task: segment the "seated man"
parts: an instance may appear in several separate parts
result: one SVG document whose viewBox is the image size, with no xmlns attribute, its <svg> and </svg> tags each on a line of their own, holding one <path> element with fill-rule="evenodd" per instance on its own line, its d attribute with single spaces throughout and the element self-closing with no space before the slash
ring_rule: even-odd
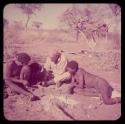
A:
<svg viewBox="0 0 125 124">
<path fill-rule="evenodd" d="M 5 63 L 4 70 L 4 78 L 3 76 L 4 80 L 6 86 L 7 84 L 11 90 L 16 92 L 19 93 L 23 94 L 30 97 L 31 99 L 31 101 L 39 100 L 39 97 L 34 95 L 32 92 L 28 91 L 26 87 L 24 86 L 28 85 L 28 81 L 30 76 L 30 70 L 28 64 L 30 60 L 31 59 L 29 55 L 25 53 L 19 53 L 21 54 L 17 54 L 15 59 L 7 63 Z"/>
<path fill-rule="evenodd" d="M 95 88 L 100 94 L 104 103 L 107 104 L 112 104 L 119 103 L 121 102 L 121 98 L 119 97 L 111 98 L 112 93 L 113 89 L 106 80 L 95 75 L 89 73 L 83 69 L 78 67 L 78 63 L 75 61 L 70 61 L 67 65 L 67 70 L 72 76 L 72 83 L 74 83 L 76 89 L 77 88 L 83 89 L 87 87 L 88 88 Z"/>
<path fill-rule="evenodd" d="M 66 72 L 67 60 L 65 56 L 58 50 L 53 50 L 55 51 L 51 52 L 50 56 L 48 57 L 46 62 L 44 66 L 46 70 L 47 74 L 46 72 L 46 79 L 49 80 L 48 77 L 48 75 L 50 79 L 53 79 L 49 81 L 48 84 L 52 82 L 55 82 L 58 88 L 59 87 L 60 87 L 62 83 L 63 82 L 70 79 L 70 77 L 71 77 L 69 72 Z"/>
</svg>

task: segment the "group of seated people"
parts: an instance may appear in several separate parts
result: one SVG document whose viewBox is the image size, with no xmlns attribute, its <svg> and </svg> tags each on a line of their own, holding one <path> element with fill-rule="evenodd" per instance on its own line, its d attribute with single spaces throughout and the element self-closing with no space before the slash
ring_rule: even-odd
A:
<svg viewBox="0 0 125 124">
<path fill-rule="evenodd" d="M 106 104 L 113 104 L 122 102 L 120 97 L 111 98 L 113 89 L 105 79 L 89 73 L 85 70 L 82 68 L 80 68 L 77 62 L 73 60 L 69 62 L 62 52 L 58 50 L 55 50 L 51 52 L 44 65 L 42 65 L 37 62 L 32 61 L 30 56 L 26 53 L 22 53 L 16 54 L 15 58 L 11 61 L 8 62 L 4 64 L 4 86 L 8 86 L 11 90 L 21 94 L 23 94 L 30 97 L 31 101 L 40 100 L 40 97 L 35 95 L 34 93 L 28 90 L 28 88 L 39 83 L 41 86 L 46 87 L 53 84 L 54 85 L 58 88 L 67 83 L 67 82 L 72 84 L 72 86 L 69 90 L 72 95 L 76 89 L 95 88 L 101 95 L 102 101 Z"/>
</svg>

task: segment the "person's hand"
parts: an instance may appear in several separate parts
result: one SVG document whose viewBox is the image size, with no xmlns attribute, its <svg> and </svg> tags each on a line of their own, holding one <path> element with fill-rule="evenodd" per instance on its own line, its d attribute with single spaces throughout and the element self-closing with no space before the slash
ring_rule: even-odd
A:
<svg viewBox="0 0 125 124">
<path fill-rule="evenodd" d="M 57 88 L 61 87 L 62 83 L 63 82 L 56 82 L 56 84 Z"/>
<path fill-rule="evenodd" d="M 28 83 L 28 81 L 26 80 L 24 80 L 22 81 L 23 85 L 27 85 Z"/>
</svg>

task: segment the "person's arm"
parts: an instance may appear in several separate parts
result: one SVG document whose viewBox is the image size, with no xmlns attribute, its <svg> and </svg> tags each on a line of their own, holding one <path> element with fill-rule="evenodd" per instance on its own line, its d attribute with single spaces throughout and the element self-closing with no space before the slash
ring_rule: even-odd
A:
<svg viewBox="0 0 125 124">
<path fill-rule="evenodd" d="M 23 66 L 20 73 L 20 79 L 24 80 L 28 80 L 30 77 L 31 71 L 29 66 Z"/>
<path fill-rule="evenodd" d="M 44 67 L 47 71 L 51 70 L 50 58 L 48 57 L 45 64 L 44 63 Z"/>
<path fill-rule="evenodd" d="M 81 70 L 78 70 L 78 71 L 75 76 L 76 81 L 75 86 L 79 88 L 83 88 L 81 89 L 85 88 L 85 84 L 84 75 L 83 75 Z"/>
<path fill-rule="evenodd" d="M 62 55 L 58 64 L 57 73 L 60 74 L 64 73 L 66 70 L 67 62 L 67 58 Z"/>
<path fill-rule="evenodd" d="M 71 77 L 71 83 L 75 84 L 73 83 L 75 83 L 75 78 L 72 74 Z"/>
</svg>

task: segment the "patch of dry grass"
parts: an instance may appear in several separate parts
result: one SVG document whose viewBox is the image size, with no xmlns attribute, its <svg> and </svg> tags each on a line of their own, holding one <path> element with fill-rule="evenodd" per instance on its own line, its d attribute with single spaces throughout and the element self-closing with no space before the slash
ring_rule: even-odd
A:
<svg viewBox="0 0 125 124">
<path fill-rule="evenodd" d="M 19 29 L 11 28 L 10 29 L 6 29 L 4 35 L 4 61 L 5 61 L 11 58 L 18 52 L 25 52 L 29 53 L 32 57 L 34 59 L 41 63 L 44 63 L 49 52 L 53 49 L 59 48 L 63 50 L 69 60 L 72 59 L 77 60 L 81 66 L 86 67 L 90 67 L 90 66 L 94 69 L 100 70 L 109 71 L 116 69 L 120 70 L 120 60 L 121 62 L 120 53 L 120 42 L 119 44 L 112 40 L 106 41 L 102 41 L 105 40 L 99 41 L 98 41 L 96 46 L 92 51 L 89 47 L 85 41 L 81 38 L 80 38 L 78 42 L 75 39 L 70 33 L 62 31 L 43 31 L 29 30 L 27 31 Z M 119 48 L 115 49 L 113 48 L 117 48 L 114 46 L 119 46 Z M 81 51 L 85 51 L 84 53 L 80 53 Z M 71 52 L 76 53 L 74 54 L 70 54 Z"/>
</svg>

